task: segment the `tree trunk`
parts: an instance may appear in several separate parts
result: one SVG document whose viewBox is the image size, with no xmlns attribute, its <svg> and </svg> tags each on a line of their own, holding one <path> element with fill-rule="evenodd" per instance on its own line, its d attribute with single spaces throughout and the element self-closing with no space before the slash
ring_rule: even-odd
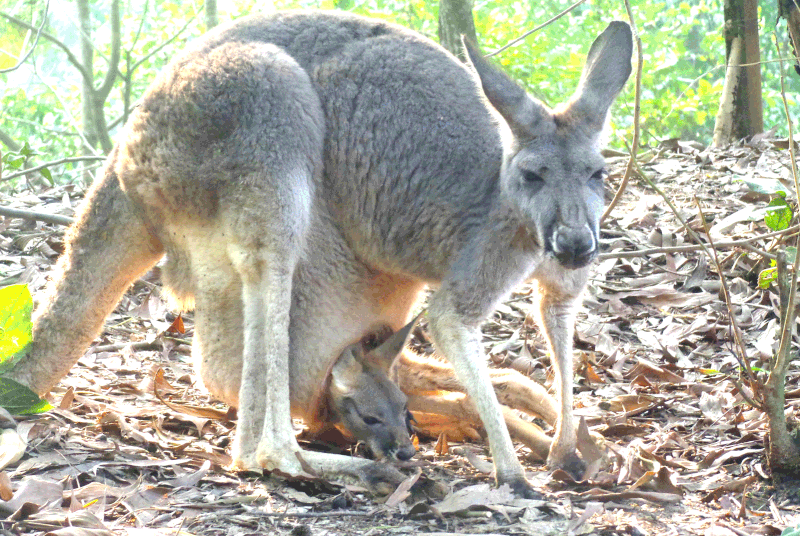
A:
<svg viewBox="0 0 800 536">
<path fill-rule="evenodd" d="M 95 129 L 94 112 L 94 89 L 92 77 L 94 72 L 93 67 L 93 46 L 91 40 L 92 33 L 89 0 L 78 0 L 77 4 L 80 33 L 81 64 L 88 75 L 83 78 L 82 83 L 82 126 L 84 137 L 84 147 L 83 156 L 95 154 L 93 150 L 97 142 L 97 134 Z"/>
<path fill-rule="evenodd" d="M 785 249 L 777 251 L 776 261 L 778 274 L 777 281 L 779 294 L 781 329 L 781 337 L 779 347 L 774 357 L 770 361 L 770 370 L 766 383 L 760 387 L 760 395 L 763 402 L 763 408 L 768 418 L 769 425 L 767 459 L 772 475 L 797 476 L 800 472 L 800 450 L 794 439 L 795 433 L 788 427 L 785 412 L 785 379 L 790 363 L 797 354 L 792 352 L 792 342 L 795 330 L 797 314 L 796 303 L 796 268 L 799 261 L 796 251 L 792 269 L 788 266 Z"/>
<path fill-rule="evenodd" d="M 205 15 L 206 31 L 210 30 L 219 24 L 218 12 L 217 7 L 217 0 L 205 0 Z"/>
<path fill-rule="evenodd" d="M 463 61 L 466 59 L 461 42 L 462 35 L 472 42 L 477 44 L 477 38 L 472 11 L 474 0 L 440 0 L 438 23 L 438 32 L 440 44 Z"/>
<path fill-rule="evenodd" d="M 83 69 L 82 100 L 82 126 L 84 138 L 83 149 L 84 156 L 96 156 L 95 148 L 99 142 L 103 150 L 107 155 L 111 150 L 113 145 L 109 134 L 104 112 L 104 105 L 107 98 L 119 73 L 118 68 L 121 52 L 121 35 L 120 4 L 119 0 L 113 0 L 111 4 L 110 20 L 111 24 L 111 46 L 112 50 L 108 70 L 100 87 L 95 89 L 94 80 L 93 54 L 91 12 L 88 0 L 78 0 L 77 4 L 80 29 L 81 65 Z M 92 180 L 86 173 L 84 177 L 87 182 Z"/>
<path fill-rule="evenodd" d="M 800 76 L 800 0 L 779 0 L 779 18 L 784 18 L 787 23 L 787 28 L 795 59 L 795 70 Z"/>
<path fill-rule="evenodd" d="M 727 67 L 725 83 L 715 126 L 714 137 L 714 145 L 720 146 L 763 131 L 763 114 L 761 92 L 761 77 L 757 5 L 757 0 L 725 0 L 724 12 L 725 16 L 726 58 Z"/>
</svg>

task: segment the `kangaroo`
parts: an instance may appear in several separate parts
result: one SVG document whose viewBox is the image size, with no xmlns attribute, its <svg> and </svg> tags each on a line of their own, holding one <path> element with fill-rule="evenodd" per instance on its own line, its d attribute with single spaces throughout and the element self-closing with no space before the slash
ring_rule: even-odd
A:
<svg viewBox="0 0 800 536">
<path fill-rule="evenodd" d="M 403 348 L 410 332 L 416 322 L 416 317 L 399 332 L 393 334 L 377 348 L 365 353 L 362 343 L 353 344 L 345 349 L 332 368 L 326 403 L 320 409 L 329 411 L 317 419 L 318 426 L 337 425 L 346 435 L 367 445 L 369 451 L 378 459 L 410 459 L 416 452 L 409 439 L 412 422 L 419 433 L 436 436 L 443 425 L 441 417 L 449 418 L 451 423 L 464 422 L 478 427 L 482 424 L 477 410 L 465 394 L 467 390 L 457 380 L 452 366 L 434 356 L 423 356 Z M 538 427 L 518 417 L 511 409 L 516 409 L 541 418 L 552 427 L 557 423 L 558 405 L 543 387 L 517 371 L 506 369 L 489 369 L 491 382 L 502 408 L 504 419 L 512 437 L 529 447 L 535 457 L 545 460 L 552 442 Z M 309 427 L 311 433 L 320 433 L 319 427 Z M 432 421 L 427 415 L 435 416 Z"/>
<path fill-rule="evenodd" d="M 292 416 L 312 420 L 330 366 L 346 347 L 381 325 L 397 331 L 406 323 L 424 285 L 436 288 L 427 305 L 433 343 L 452 365 L 484 424 L 498 482 L 525 496 L 535 496 L 516 455 L 491 382 L 480 343 L 480 324 L 503 298 L 521 281 L 535 280 L 540 324 L 553 352 L 559 412 L 547 463 L 580 474 L 572 406 L 572 310 L 586 283 L 590 264 L 597 254 L 605 167 L 599 148 L 609 108 L 631 73 L 632 38 L 628 25 L 614 21 L 592 44 L 578 89 L 570 101 L 552 110 L 532 97 L 469 46 L 467 65 L 419 34 L 388 23 L 343 13 L 298 11 L 246 17 L 210 32 L 190 45 L 155 79 L 127 123 L 68 235 L 66 250 L 35 317 L 31 355 L 12 371 L 10 376 L 40 393 L 48 391 L 78 359 L 130 283 L 165 255 L 164 282 L 179 307 L 196 309 L 193 352 L 203 384 L 218 398 L 238 406 L 239 420 L 232 448 L 233 467 L 366 482 L 399 481 L 398 469 L 376 461 L 301 450 L 292 430 Z"/>
<path fill-rule="evenodd" d="M 347 347 L 332 365 L 329 382 L 320 388 L 320 392 L 327 400 L 319 406 L 318 419 L 305 423 L 313 435 L 333 424 L 357 441 L 363 442 L 374 458 L 381 460 L 409 460 L 415 455 L 416 449 L 410 439 L 413 417 L 409 410 L 407 397 L 389 377 L 389 370 L 402 350 L 414 324 L 413 320 L 399 331 L 393 334 L 378 347 L 365 352 L 363 343 L 356 343 Z"/>
</svg>

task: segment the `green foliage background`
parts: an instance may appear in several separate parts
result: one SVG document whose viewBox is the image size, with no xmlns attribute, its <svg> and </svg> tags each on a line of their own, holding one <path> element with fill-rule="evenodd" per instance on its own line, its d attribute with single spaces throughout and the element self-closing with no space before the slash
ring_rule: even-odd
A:
<svg viewBox="0 0 800 536">
<path fill-rule="evenodd" d="M 635 3 L 633 8 L 644 46 L 642 118 L 643 143 L 651 145 L 672 137 L 709 143 L 724 77 L 723 0 L 657 0 Z M 39 163 L 80 154 L 80 79 L 60 49 L 42 38 L 24 67 L 0 76 L 0 133 L 21 144 L 27 142 Z M 591 42 L 611 19 L 627 19 L 622 0 L 592 0 L 495 58 L 516 79 L 528 87 L 530 92 L 551 106 L 566 99 L 576 87 L 585 54 Z M 179 37 L 148 60 L 134 74 L 132 103 L 138 98 L 155 75 L 187 41 L 205 32 L 201 2 L 129 0 L 123 3 L 123 72 L 128 58 L 134 62 L 181 32 Z M 277 0 L 267 3 L 244 0 L 219 2 L 221 23 L 255 11 L 289 8 L 345 9 L 397 22 L 436 39 L 438 1 L 406 0 Z M 474 14 L 481 44 L 486 52 L 492 51 L 571 5 L 571 0 L 555 0 L 550 2 L 475 0 Z M 778 135 L 787 136 L 786 122 L 780 97 L 779 65 L 775 45 L 776 1 L 762 2 L 760 20 L 765 127 L 777 127 Z M 79 55 L 75 3 L 67 0 L 52 0 L 46 29 Z M 101 82 L 109 53 L 109 22 L 110 0 L 93 1 L 96 84 Z M 14 65 L 16 55 L 29 48 L 33 35 L 0 18 L 0 69 Z M 621 147 L 631 134 L 633 83 L 629 83 L 617 104 L 612 125 L 611 145 Z M 38 25 L 43 1 L 0 0 L 0 11 Z M 116 126 L 111 135 L 118 132 L 126 114 L 120 81 L 106 104 L 106 118 Z M 63 165 L 52 171 L 55 181 L 83 183 L 75 165 Z M 787 93 L 791 109 L 796 109 L 800 79 L 787 64 Z M 776 31 L 784 54 L 789 53 L 783 24 Z M 25 187 L 20 181 L 0 182 L 0 191 Z M 5 161 L 16 158 L 3 147 Z"/>
</svg>

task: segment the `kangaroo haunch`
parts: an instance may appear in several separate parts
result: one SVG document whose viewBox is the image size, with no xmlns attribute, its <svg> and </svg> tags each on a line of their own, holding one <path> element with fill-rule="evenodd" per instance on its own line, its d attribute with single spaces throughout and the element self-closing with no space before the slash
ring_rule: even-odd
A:
<svg viewBox="0 0 800 536">
<path fill-rule="evenodd" d="M 583 463 L 576 454 L 572 402 L 572 349 L 573 307 L 587 281 L 589 262 L 596 256 L 603 195 L 602 132 L 610 106 L 629 75 L 632 41 L 628 25 L 613 21 L 592 45 L 578 90 L 569 102 L 551 111 L 468 47 L 469 65 L 464 65 L 438 45 L 399 26 L 342 13 L 298 11 L 244 18 L 210 32 L 187 48 L 155 80 L 131 116 L 68 237 L 66 249 L 45 299 L 35 314 L 32 353 L 10 375 L 40 393 L 49 390 L 75 364 L 129 284 L 166 254 L 164 282 L 181 308 L 196 308 L 194 351 L 202 381 L 214 395 L 239 407 L 239 422 L 231 453 L 236 467 L 272 469 L 295 475 L 309 471 L 331 478 L 397 482 L 403 475 L 384 463 L 300 450 L 292 429 L 291 416 L 314 420 L 316 396 L 334 361 L 349 345 L 380 325 L 400 330 L 425 284 L 437 288 L 429 302 L 429 327 L 437 349 L 449 360 L 483 420 L 499 482 L 523 494 L 531 493 L 513 446 L 484 361 L 479 325 L 518 283 L 535 279 L 541 326 L 554 354 L 560 415 L 547 462 L 578 473 Z"/>
</svg>

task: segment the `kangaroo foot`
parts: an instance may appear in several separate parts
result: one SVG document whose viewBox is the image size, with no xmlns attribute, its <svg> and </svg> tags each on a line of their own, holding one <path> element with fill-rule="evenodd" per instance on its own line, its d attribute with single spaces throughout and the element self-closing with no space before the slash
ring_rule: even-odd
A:
<svg viewBox="0 0 800 536">
<path fill-rule="evenodd" d="M 550 457 L 548 455 L 547 465 L 552 469 L 562 469 L 568 473 L 577 481 L 582 480 L 587 467 L 585 462 L 578 455 L 574 450 L 558 456 L 555 456 L 551 449 Z"/>
<path fill-rule="evenodd" d="M 542 494 L 533 488 L 533 487 L 524 477 L 505 482 L 498 481 L 498 485 L 509 484 L 514 495 L 520 498 L 529 499 L 540 500 L 544 498 Z"/>
</svg>

